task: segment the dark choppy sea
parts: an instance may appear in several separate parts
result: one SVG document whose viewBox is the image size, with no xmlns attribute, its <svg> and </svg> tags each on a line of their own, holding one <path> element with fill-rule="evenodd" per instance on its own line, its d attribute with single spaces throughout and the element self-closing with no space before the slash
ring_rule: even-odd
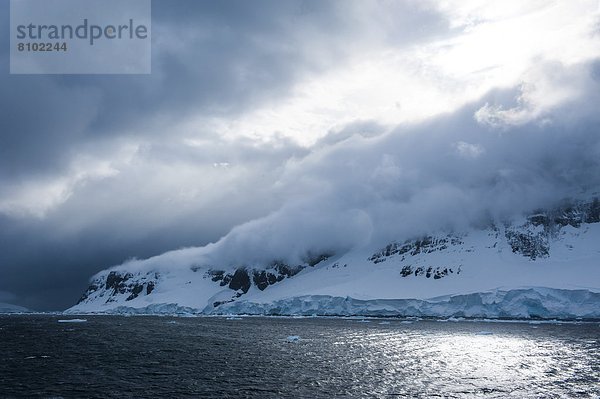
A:
<svg viewBox="0 0 600 399">
<path fill-rule="evenodd" d="M 194 397 L 318 398 L 341 397 L 481 398 L 596 398 L 600 396 L 600 323 L 567 324 L 506 323 L 375 320 L 324 319 L 248 318 L 233 320 L 214 318 L 135 317 L 88 316 L 86 323 L 58 323 L 64 316 L 0 316 L 0 398 L 177 398 Z M 297 342 L 287 342 L 287 336 L 300 336 Z"/>
</svg>

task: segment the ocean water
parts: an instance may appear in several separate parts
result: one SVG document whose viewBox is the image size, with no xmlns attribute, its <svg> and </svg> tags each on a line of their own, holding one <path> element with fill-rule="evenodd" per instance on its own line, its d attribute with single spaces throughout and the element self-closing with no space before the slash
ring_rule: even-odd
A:
<svg viewBox="0 0 600 399">
<path fill-rule="evenodd" d="M 237 320 L 218 318 L 138 317 L 88 316 L 82 324 L 57 322 L 65 316 L 0 316 L 0 398 L 192 398 L 202 397 L 259 398 L 401 397 L 420 398 L 596 398 L 600 396 L 600 323 L 550 324 L 379 320 L 304 318 L 244 318 Z"/>
</svg>

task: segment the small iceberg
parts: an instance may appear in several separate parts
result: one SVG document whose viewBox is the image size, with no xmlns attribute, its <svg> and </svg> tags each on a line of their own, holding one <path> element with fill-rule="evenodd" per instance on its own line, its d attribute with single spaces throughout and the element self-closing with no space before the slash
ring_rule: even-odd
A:
<svg viewBox="0 0 600 399">
<path fill-rule="evenodd" d="M 87 322 L 87 319 L 59 319 L 58 322 L 61 323 L 82 323 Z"/>
<path fill-rule="evenodd" d="M 383 321 L 378 324 L 382 325 L 388 325 L 391 323 L 388 321 Z"/>
<path fill-rule="evenodd" d="M 290 335 L 292 336 L 288 336 L 286 340 L 289 343 L 298 342 L 300 340 L 300 336 L 294 335 Z"/>
<path fill-rule="evenodd" d="M 242 317 L 230 316 L 231 317 L 227 317 L 226 320 L 243 320 L 243 318 Z"/>
</svg>

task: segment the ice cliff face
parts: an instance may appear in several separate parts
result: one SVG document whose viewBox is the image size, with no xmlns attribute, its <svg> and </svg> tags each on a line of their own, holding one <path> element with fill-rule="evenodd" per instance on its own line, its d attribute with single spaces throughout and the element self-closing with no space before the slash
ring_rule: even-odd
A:
<svg viewBox="0 0 600 399">
<path fill-rule="evenodd" d="M 543 288 L 528 288 L 530 289 L 496 290 L 487 292 L 456 295 L 425 300 L 419 299 L 386 299 L 360 300 L 349 297 L 335 297 L 322 295 L 314 296 L 302 296 L 277 300 L 267 303 L 260 303 L 244 301 L 232 302 L 210 313 L 219 314 L 289 315 L 382 316 L 421 317 L 509 318 L 550 318 L 571 319 L 578 318 L 595 319 L 600 318 L 600 294 L 586 290 L 567 290 Z M 128 312 L 124 307 L 121 311 Z"/>
<path fill-rule="evenodd" d="M 276 260 L 263 265 L 227 267 L 197 263 L 192 248 L 175 262 L 166 255 L 138 263 L 133 268 L 126 264 L 97 274 L 78 303 L 69 312 L 164 313 L 178 312 L 212 314 L 242 313 L 259 314 L 391 315 L 489 317 L 531 317 L 600 318 L 600 202 L 595 199 L 591 201 L 572 202 L 548 211 L 537 211 L 526 217 L 506 223 L 491 223 L 485 228 L 466 231 L 437 234 L 389 243 L 380 247 L 356 249 L 343 254 L 324 253 L 307 256 L 303 263 L 291 264 Z"/>
</svg>

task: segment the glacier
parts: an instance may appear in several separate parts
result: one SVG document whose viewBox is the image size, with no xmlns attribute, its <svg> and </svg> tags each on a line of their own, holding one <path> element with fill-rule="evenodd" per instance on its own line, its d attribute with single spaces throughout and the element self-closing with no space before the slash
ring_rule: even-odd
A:
<svg viewBox="0 0 600 399">
<path fill-rule="evenodd" d="M 133 260 L 101 272 L 92 277 L 90 286 L 76 305 L 67 310 L 68 314 L 108 313 L 119 314 L 240 315 L 286 315 L 436 317 L 551 319 L 600 319 L 600 226 L 598 200 L 573 203 L 547 211 L 537 211 L 510 221 L 456 231 L 439 232 L 380 245 L 371 244 L 341 252 L 308 252 L 303 261 L 294 263 L 279 259 L 261 264 L 219 264 L 219 258 L 211 255 L 215 245 L 177 250 L 146 260 Z"/>
<path fill-rule="evenodd" d="M 175 304 L 154 304 L 141 308 L 119 306 L 105 310 L 101 313 L 128 315 L 226 315 L 289 316 L 293 315 L 308 316 L 346 316 L 391 317 L 476 318 L 499 319 L 600 319 L 600 293 L 583 290 L 568 290 L 534 287 L 507 291 L 497 290 L 488 292 L 456 295 L 426 300 L 412 299 L 386 299 L 360 300 L 349 297 L 336 297 L 324 295 L 315 295 L 301 296 L 260 303 L 244 300 L 233 302 L 217 307 L 208 306 L 203 309 L 196 309 Z M 78 309 L 71 309 L 68 313 L 76 313 Z"/>
<path fill-rule="evenodd" d="M 456 295 L 426 300 L 410 299 L 388 299 L 360 300 L 349 297 L 336 297 L 320 295 L 295 297 L 263 303 L 252 302 L 244 300 L 230 303 L 216 309 L 206 309 L 207 313 L 216 314 L 281 315 L 358 316 L 407 317 L 435 317 L 446 318 L 453 317 L 476 318 L 517 318 L 596 319 L 600 318 L 600 293 L 592 292 L 588 290 L 563 290 L 535 287 L 537 288 L 517 289 L 507 291 L 497 290 L 488 292 Z"/>
<path fill-rule="evenodd" d="M 29 313 L 32 311 L 24 307 L 7 303 L 0 303 L 0 314 L 19 313 Z"/>
</svg>

